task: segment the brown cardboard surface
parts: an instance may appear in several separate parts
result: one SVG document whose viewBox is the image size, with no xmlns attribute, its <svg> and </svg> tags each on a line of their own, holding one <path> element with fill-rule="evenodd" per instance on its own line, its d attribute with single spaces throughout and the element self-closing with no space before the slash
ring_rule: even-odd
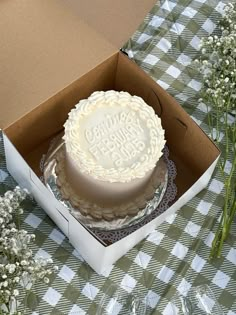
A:
<svg viewBox="0 0 236 315">
<path fill-rule="evenodd" d="M 65 0 L 31 0 L 10 1 L 2 0 L 0 4 L 0 93 L 1 100 L 0 111 L 0 128 L 3 129 L 76 80 L 98 65 L 116 52 L 118 47 L 123 43 L 136 28 L 155 1 L 151 0 L 132 0 L 113 2 L 106 0 L 87 1 Z"/>
<path fill-rule="evenodd" d="M 1 1 L 0 6 L 0 92 L 1 99 L 0 114 L 0 128 L 4 128 L 12 122 L 24 115 L 42 102 L 61 90 L 66 86 L 86 73 L 118 50 L 94 30 L 78 18 L 76 14 L 64 4 L 67 1 L 51 0 L 36 0 L 32 1 L 22 0 L 20 1 Z"/>
<path fill-rule="evenodd" d="M 170 150 L 170 157 L 175 162 L 177 169 L 177 174 L 176 181 L 178 189 L 178 197 L 184 193 L 204 172 L 211 164 L 214 159 L 219 155 L 219 150 L 210 140 L 200 128 L 171 96 L 167 93 L 138 67 L 135 63 L 132 62 L 124 55 L 120 53 L 118 62 L 116 80 L 116 89 L 120 90 L 124 89 L 132 94 L 140 96 L 150 105 L 151 105 L 162 120 L 162 125 L 165 130 L 165 136 L 167 140 L 167 144 Z"/>
<path fill-rule="evenodd" d="M 12 142 L 23 156 L 29 156 L 29 152 L 37 151 L 40 144 L 46 141 L 46 142 L 63 129 L 63 125 L 67 118 L 69 112 L 79 100 L 87 97 L 95 90 L 104 90 L 113 89 L 115 82 L 115 76 L 118 59 L 118 53 L 115 54 L 89 72 L 81 78 L 78 79 L 68 86 L 64 88 L 58 93 L 32 110 L 23 117 L 15 122 L 4 130 Z"/>
<path fill-rule="evenodd" d="M 109 42 L 113 44 L 119 49 L 124 43 L 132 34 L 143 20 L 145 16 L 156 2 L 156 0 L 121 0 L 117 1 L 105 0 L 67 0 L 66 3 L 70 6 L 77 12 L 78 16 L 105 37 Z"/>
<path fill-rule="evenodd" d="M 5 130 L 7 135 L 29 164 L 38 175 L 40 174 L 39 163 L 43 153 L 46 153 L 50 141 L 59 131 L 63 130 L 63 124 L 67 117 L 68 111 L 81 99 L 88 96 L 92 91 L 113 89 L 118 90 L 123 90 L 142 97 L 148 104 L 152 106 L 161 117 L 163 126 L 165 130 L 167 142 L 170 152 L 170 158 L 175 162 L 177 169 L 177 176 L 176 181 L 179 197 L 192 186 L 213 162 L 219 154 L 219 150 L 216 147 L 204 133 L 170 95 L 169 95 L 159 86 L 143 71 L 134 63 L 121 53 L 116 54 L 75 82 L 47 101 Z"/>
</svg>

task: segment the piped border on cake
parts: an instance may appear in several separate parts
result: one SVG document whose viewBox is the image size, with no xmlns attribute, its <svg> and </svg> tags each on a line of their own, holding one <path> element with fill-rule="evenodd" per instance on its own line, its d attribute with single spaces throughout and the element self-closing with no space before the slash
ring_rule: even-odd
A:
<svg viewBox="0 0 236 315">
<path fill-rule="evenodd" d="M 84 216 L 90 216 L 96 220 L 102 220 L 111 221 L 118 218 L 123 218 L 127 216 L 134 216 L 140 211 L 145 208 L 148 201 L 152 199 L 156 190 L 159 186 L 163 184 L 167 171 L 167 167 L 163 157 L 158 162 L 155 168 L 151 178 L 147 186 L 142 195 L 140 195 L 136 198 L 127 203 L 124 203 L 115 207 L 105 208 L 82 198 L 77 194 L 73 190 L 66 176 L 65 167 L 65 145 L 58 150 L 56 157 L 57 162 L 55 170 L 57 175 L 57 184 L 64 199 L 69 201 L 73 207 L 77 209 Z"/>
<path fill-rule="evenodd" d="M 131 95 L 127 92 L 119 92 L 111 90 L 112 91 L 99 91 L 92 93 L 92 95 L 85 100 L 81 100 L 71 111 L 68 119 L 64 125 L 65 129 L 65 134 L 63 138 L 66 144 L 66 150 L 76 163 L 81 172 L 88 174 L 93 174 L 93 178 L 96 179 L 111 182 L 128 182 L 136 178 L 141 178 L 149 171 L 153 169 L 163 153 L 162 152 L 165 144 L 164 131 L 161 125 L 161 120 L 155 113 L 152 107 L 146 104 L 141 97 Z M 98 164 L 85 153 L 79 142 L 78 127 L 80 119 L 85 116 L 90 115 L 94 110 L 96 108 L 107 106 L 114 106 L 114 103 L 122 107 L 130 107 L 130 109 L 138 114 L 140 119 L 146 122 L 147 128 L 149 130 L 150 142 L 150 153 L 140 156 L 140 160 L 135 163 L 129 168 L 124 167 L 107 169 Z"/>
</svg>

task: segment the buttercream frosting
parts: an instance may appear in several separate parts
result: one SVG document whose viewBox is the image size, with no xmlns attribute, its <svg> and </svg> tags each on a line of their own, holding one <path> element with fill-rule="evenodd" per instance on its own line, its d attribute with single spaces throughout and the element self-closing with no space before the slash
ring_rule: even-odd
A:
<svg viewBox="0 0 236 315">
<path fill-rule="evenodd" d="M 143 99 L 137 96 L 131 96 L 128 92 L 106 91 L 108 92 L 99 91 L 92 94 L 87 100 L 81 100 L 69 114 L 69 118 L 64 125 L 65 129 L 65 133 L 64 137 L 66 148 L 66 154 L 70 157 L 81 172 L 90 176 L 95 179 L 112 183 L 117 182 L 122 183 L 129 182 L 135 179 L 142 178 L 149 172 L 154 169 L 157 162 L 160 158 L 165 144 L 164 131 L 161 125 L 161 120 L 155 113 L 152 107 L 146 104 Z"/>
</svg>

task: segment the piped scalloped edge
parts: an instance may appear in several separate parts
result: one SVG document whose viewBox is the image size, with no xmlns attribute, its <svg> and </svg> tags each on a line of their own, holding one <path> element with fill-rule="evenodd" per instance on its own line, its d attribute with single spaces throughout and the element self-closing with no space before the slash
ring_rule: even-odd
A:
<svg viewBox="0 0 236 315">
<path fill-rule="evenodd" d="M 136 178 L 142 178 L 148 171 L 152 170 L 159 159 L 163 156 L 163 152 L 162 152 L 166 142 L 164 134 L 165 132 L 161 124 L 161 120 L 155 113 L 152 107 L 147 104 L 141 97 L 127 93 L 129 92 L 109 90 L 110 91 L 97 91 L 93 93 L 86 99 L 81 100 L 71 111 L 67 120 L 64 125 L 65 129 L 65 133 L 64 138 L 66 145 L 67 152 L 79 167 L 81 172 L 87 174 L 93 174 L 93 178 L 110 182 L 127 182 Z M 74 134 L 78 134 L 78 122 L 81 118 L 90 114 L 96 108 L 107 106 L 112 106 L 115 100 L 121 107 L 128 106 L 139 113 L 139 118 L 149 122 L 147 129 L 149 130 L 151 154 L 144 154 L 147 158 L 143 161 L 138 161 L 130 168 L 128 174 L 126 168 L 119 169 L 113 168 L 106 169 L 89 157 L 81 147 L 78 139 L 73 142 Z"/>
</svg>

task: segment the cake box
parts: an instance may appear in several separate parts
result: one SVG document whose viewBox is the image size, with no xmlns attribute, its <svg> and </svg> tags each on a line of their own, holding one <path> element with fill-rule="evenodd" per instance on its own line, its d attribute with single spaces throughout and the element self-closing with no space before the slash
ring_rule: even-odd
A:
<svg viewBox="0 0 236 315">
<path fill-rule="evenodd" d="M 123 53 L 119 49 L 134 31 L 154 4 L 155 0 L 122 0 L 118 2 L 111 2 L 107 0 L 66 0 L 34 0 L 22 0 L 20 1 L 1 1 L 0 6 L 0 47 L 0 93 L 1 97 L 0 118 L 0 127 L 3 133 L 6 161 L 8 170 L 21 187 L 25 187 L 31 192 L 38 203 L 46 212 L 88 263 L 96 272 L 102 273 L 164 221 L 166 217 L 175 212 L 205 187 L 209 181 L 217 162 L 220 152 L 215 145 L 174 99 Z M 93 91 L 113 89 L 140 96 L 151 106 L 161 118 L 170 152 L 170 159 L 174 161 L 177 169 L 176 183 L 178 192 L 175 202 L 166 211 L 144 226 L 113 244 L 105 246 L 86 227 L 79 223 L 63 205 L 53 196 L 40 179 L 40 161 L 43 154 L 47 152 L 51 140 L 63 130 L 63 125 L 67 118 L 68 113 L 80 99 L 87 98 Z"/>
</svg>

